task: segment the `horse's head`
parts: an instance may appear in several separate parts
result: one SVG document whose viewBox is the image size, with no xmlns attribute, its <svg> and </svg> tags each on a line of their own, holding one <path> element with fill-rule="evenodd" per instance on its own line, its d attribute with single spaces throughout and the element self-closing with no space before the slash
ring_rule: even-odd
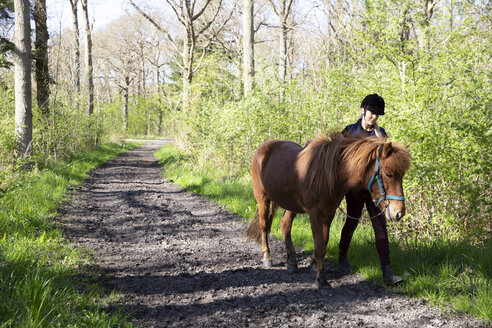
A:
<svg viewBox="0 0 492 328">
<path fill-rule="evenodd" d="M 400 220 L 405 214 L 405 201 L 402 183 L 403 177 L 405 173 L 409 168 L 411 163 L 411 156 L 407 149 L 409 145 L 403 146 L 393 142 L 388 142 L 381 145 L 377 153 L 377 157 L 374 162 L 374 168 L 373 173 L 369 181 L 367 186 L 371 193 L 372 197 L 376 204 L 381 206 L 387 217 L 392 220 Z"/>
</svg>

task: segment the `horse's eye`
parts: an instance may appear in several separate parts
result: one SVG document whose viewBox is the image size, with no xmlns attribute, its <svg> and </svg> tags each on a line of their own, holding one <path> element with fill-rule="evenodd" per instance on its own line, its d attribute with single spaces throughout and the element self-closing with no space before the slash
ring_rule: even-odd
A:
<svg viewBox="0 0 492 328">
<path fill-rule="evenodd" d="M 394 176 L 392 174 L 386 173 L 385 174 L 388 178 L 392 178 Z"/>
</svg>

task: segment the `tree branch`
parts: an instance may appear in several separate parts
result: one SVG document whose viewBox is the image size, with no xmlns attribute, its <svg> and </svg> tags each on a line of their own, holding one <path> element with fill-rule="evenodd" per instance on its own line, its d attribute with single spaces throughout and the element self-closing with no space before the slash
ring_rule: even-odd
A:
<svg viewBox="0 0 492 328">
<path fill-rule="evenodd" d="M 274 2 L 272 1 L 274 0 L 268 0 L 270 3 L 273 10 L 277 17 L 280 17 L 280 15 L 276 8 L 276 6 Z"/>
<path fill-rule="evenodd" d="M 198 13 L 191 17 L 191 21 L 194 21 L 202 15 L 205 10 L 211 2 L 211 0 L 207 0 L 203 7 Z M 220 0 L 219 5 L 219 9 L 221 6 L 222 0 Z M 193 4 L 193 13 L 194 11 L 194 7 L 195 1 Z"/>
<path fill-rule="evenodd" d="M 175 2 L 171 0 L 166 0 L 166 2 L 170 5 L 174 12 L 175 12 L 176 16 L 180 22 L 183 26 L 186 26 L 186 24 L 184 20 L 183 9 L 182 7 L 181 7 Z M 181 8 L 182 14 L 181 12 L 181 16 L 178 12 L 177 8 Z"/>
<path fill-rule="evenodd" d="M 178 51 L 179 51 L 177 45 L 171 35 L 163 28 L 153 19 L 148 15 L 141 10 L 133 1 L 134 0 L 128 0 L 131 5 L 145 18 L 153 25 L 162 33 L 166 36 L 171 43 L 177 52 Z"/>
<path fill-rule="evenodd" d="M 222 0 L 220 0 L 217 10 L 215 14 L 211 20 L 207 23 L 206 24 L 196 35 L 197 37 L 207 30 L 210 26 L 215 20 L 219 13 L 221 8 Z M 225 21 L 227 22 L 230 18 L 230 17 Z M 221 27 L 222 29 L 225 24 L 224 22 L 224 25 Z"/>
</svg>

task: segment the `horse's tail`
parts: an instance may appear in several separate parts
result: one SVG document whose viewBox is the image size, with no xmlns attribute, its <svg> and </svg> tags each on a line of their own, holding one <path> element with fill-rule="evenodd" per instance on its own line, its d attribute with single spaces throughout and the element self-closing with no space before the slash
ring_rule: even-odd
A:
<svg viewBox="0 0 492 328">
<path fill-rule="evenodd" d="M 262 231 L 260 228 L 260 221 L 259 210 L 257 209 L 254 217 L 247 229 L 244 235 L 247 237 L 248 241 L 254 240 L 256 243 L 261 244 L 261 235 Z M 267 234 L 267 236 L 270 232 L 271 227 L 276 208 L 276 205 L 271 201 L 268 209 L 267 218 L 267 222 L 265 222 L 265 226 Z"/>
<path fill-rule="evenodd" d="M 246 238 L 247 236 L 248 241 L 254 240 L 258 243 L 262 242 L 261 241 L 261 233 L 259 225 L 259 210 L 257 209 L 254 217 L 247 229 L 245 233 Z"/>
</svg>

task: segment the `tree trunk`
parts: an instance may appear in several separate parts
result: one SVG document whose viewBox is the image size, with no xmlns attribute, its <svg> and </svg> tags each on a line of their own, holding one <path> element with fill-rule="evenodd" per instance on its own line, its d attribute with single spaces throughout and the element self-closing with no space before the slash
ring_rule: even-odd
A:
<svg viewBox="0 0 492 328">
<path fill-rule="evenodd" d="M 145 60 L 146 55 L 144 46 L 143 41 L 141 45 L 140 43 L 140 65 L 141 75 L 142 95 L 145 96 L 146 94 L 146 73 L 145 68 L 146 70 L 145 63 L 146 58 Z"/>
<path fill-rule="evenodd" d="M 191 96 L 191 86 L 193 75 L 193 59 L 192 57 L 193 51 L 191 50 L 193 45 L 191 44 L 193 43 L 189 32 L 187 28 L 185 32 L 186 33 L 184 42 L 183 43 L 183 68 L 184 66 L 183 75 L 183 110 L 186 111 L 189 107 Z"/>
<path fill-rule="evenodd" d="M 35 7 L 34 16 L 36 31 L 35 47 L 34 51 L 36 87 L 37 91 L 37 104 L 45 118 L 49 115 L 49 97 L 50 93 L 49 86 L 48 55 L 48 42 L 49 36 L 47 28 L 46 4 L 46 0 L 35 0 Z"/>
<path fill-rule="evenodd" d="M 30 5 L 28 0 L 14 0 L 15 20 L 15 114 L 15 125 L 16 157 L 28 160 L 32 152 L 32 101 L 31 64 L 32 55 L 31 52 Z M 29 168 L 30 164 L 23 166 Z"/>
<path fill-rule="evenodd" d="M 279 54 L 279 75 L 281 83 L 284 84 L 286 80 L 287 68 L 287 28 L 287 18 L 289 14 L 286 10 L 286 0 L 281 0 L 281 36 Z"/>
<path fill-rule="evenodd" d="M 150 136 L 151 134 L 151 118 L 152 106 L 148 105 L 147 106 L 147 136 Z"/>
<path fill-rule="evenodd" d="M 125 79 L 125 86 L 123 89 L 123 114 L 122 112 L 123 128 L 125 133 L 128 129 L 128 100 L 129 96 L 130 80 L 128 76 L 126 76 Z"/>
<path fill-rule="evenodd" d="M 74 88 L 76 95 L 80 92 L 80 65 L 81 67 L 80 60 L 80 43 L 79 30 L 77 10 L 77 6 L 78 0 L 70 0 L 72 12 L 72 21 L 74 33 L 74 40 L 73 38 L 74 46 L 74 56 L 75 64 L 74 79 L 73 84 L 74 82 Z"/>
<path fill-rule="evenodd" d="M 162 134 L 163 116 L 163 110 L 164 112 L 162 101 L 163 93 L 162 95 L 159 87 L 158 96 L 158 135 L 161 136 Z"/>
<path fill-rule="evenodd" d="M 450 0 L 449 7 L 449 25 L 450 31 L 453 31 L 454 29 L 454 1 L 452 0 Z"/>
<path fill-rule="evenodd" d="M 277 8 L 277 6 L 273 0 L 269 0 L 272 7 L 280 22 L 279 28 L 281 32 L 279 50 L 278 60 L 279 72 L 279 79 L 283 85 L 286 82 L 288 58 L 288 30 L 289 32 L 288 22 L 289 16 L 291 13 L 294 0 L 280 0 L 279 3 L 280 8 Z M 284 93 L 282 90 L 282 95 Z"/>
<path fill-rule="evenodd" d="M 81 0 L 82 7 L 84 20 L 86 41 L 85 46 L 85 61 L 87 78 L 88 90 L 87 99 L 88 97 L 88 107 L 87 111 L 89 115 L 92 115 L 94 110 L 94 90 L 93 75 L 92 52 L 92 45 L 91 32 L 89 22 L 87 3 L 87 0 Z"/>
<path fill-rule="evenodd" d="M 430 26 L 434 11 L 434 7 L 437 3 L 440 0 L 426 0 L 425 3 L 425 11 L 426 15 L 425 20 L 425 33 L 427 45 L 427 50 L 429 50 L 431 46 L 430 27 Z"/>
<path fill-rule="evenodd" d="M 250 96 L 252 92 L 254 84 L 254 36 L 253 13 L 253 0 L 243 0 L 243 73 L 244 95 L 246 97 Z"/>
</svg>

